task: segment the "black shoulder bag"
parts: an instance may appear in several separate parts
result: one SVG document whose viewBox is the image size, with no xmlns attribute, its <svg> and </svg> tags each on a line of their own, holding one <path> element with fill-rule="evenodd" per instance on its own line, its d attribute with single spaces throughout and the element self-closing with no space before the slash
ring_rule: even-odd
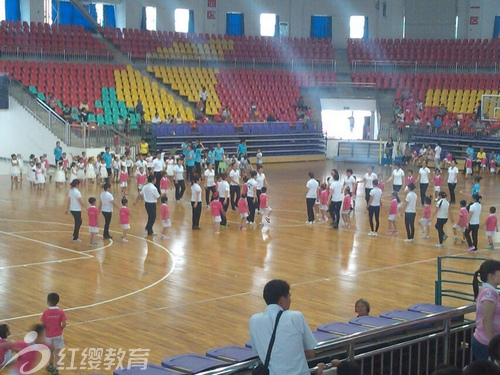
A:
<svg viewBox="0 0 500 375">
<path fill-rule="evenodd" d="M 268 348 L 267 355 L 266 353 L 265 363 L 259 365 L 252 370 L 252 375 L 269 375 L 269 365 L 271 354 L 272 349 L 274 344 L 276 333 L 277 328 L 280 318 L 284 311 L 282 309 L 278 314 L 276 318 L 274 329 L 272 334 Z"/>
</svg>

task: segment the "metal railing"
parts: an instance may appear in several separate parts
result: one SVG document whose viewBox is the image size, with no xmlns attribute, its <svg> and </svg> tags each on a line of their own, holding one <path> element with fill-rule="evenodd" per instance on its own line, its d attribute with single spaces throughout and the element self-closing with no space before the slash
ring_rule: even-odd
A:
<svg viewBox="0 0 500 375">
<path fill-rule="evenodd" d="M 500 71 L 500 63 L 496 62 L 486 62 L 482 63 L 476 62 L 464 62 L 448 63 L 435 61 L 433 62 L 420 62 L 390 61 L 360 60 L 353 60 L 351 64 L 351 69 L 355 72 L 366 70 L 370 70 L 391 73 L 395 73 L 399 72 L 404 73 L 412 73 L 416 74 L 420 72 L 427 72 L 430 70 L 446 72 L 463 73 L 496 73 Z"/>
<path fill-rule="evenodd" d="M 147 53 L 145 57 L 147 65 L 173 65 L 171 64 L 193 67 L 191 66 L 202 67 L 249 69 L 283 69 L 295 71 L 308 70 L 321 70 L 336 71 L 337 65 L 336 60 L 322 59 L 292 59 L 288 60 L 268 58 L 250 58 L 246 60 L 238 59 L 234 58 L 214 59 L 209 60 L 201 57 L 197 58 L 183 56 L 179 58 L 155 57 L 152 53 Z"/>
<path fill-rule="evenodd" d="M 32 58 L 43 61 L 46 60 L 58 60 L 58 59 L 66 61 L 71 60 L 75 60 L 89 62 L 113 62 L 114 56 L 110 51 L 98 49 L 94 50 L 86 50 L 66 48 L 15 46 L 4 45 L 0 47 L 0 56 L 3 58 L 15 58 L 19 59 Z"/>
<path fill-rule="evenodd" d="M 423 366 L 427 369 L 429 374 L 439 364 L 454 364 L 462 367 L 471 361 L 470 338 L 476 324 L 472 321 L 465 321 L 452 324 L 453 319 L 461 319 L 467 314 L 475 312 L 475 305 L 468 305 L 444 312 L 433 314 L 417 319 L 367 331 L 340 338 L 318 343 L 315 349 L 316 356 L 310 363 L 328 362 L 335 355 L 342 355 L 348 359 L 359 363 L 363 370 L 368 367 L 370 371 L 362 371 L 363 374 L 405 375 L 420 374 Z M 200 375 L 227 375 L 239 373 L 249 373 L 251 369 L 260 363 L 260 359 L 255 359 L 200 373 Z M 431 325 L 434 328 L 423 331 L 421 327 Z M 311 367 L 311 373 L 315 373 L 318 367 Z"/>
</svg>

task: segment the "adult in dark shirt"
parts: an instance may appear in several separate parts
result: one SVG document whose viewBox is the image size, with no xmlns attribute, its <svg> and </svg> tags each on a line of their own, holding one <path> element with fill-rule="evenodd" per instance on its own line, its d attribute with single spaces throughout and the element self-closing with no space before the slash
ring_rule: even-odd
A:
<svg viewBox="0 0 500 375">
<path fill-rule="evenodd" d="M 141 117 L 144 113 L 144 108 L 142 103 L 140 99 L 139 99 L 137 103 L 135 111 L 137 114 L 141 114 Z"/>
<path fill-rule="evenodd" d="M 270 113 L 267 118 L 266 121 L 269 122 L 275 122 L 277 121 L 275 115 L 272 113 Z"/>
</svg>

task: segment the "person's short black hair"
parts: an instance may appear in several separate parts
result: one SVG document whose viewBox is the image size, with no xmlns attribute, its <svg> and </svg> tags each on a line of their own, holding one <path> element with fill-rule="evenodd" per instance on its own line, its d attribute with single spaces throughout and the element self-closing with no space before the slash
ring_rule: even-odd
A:
<svg viewBox="0 0 500 375">
<path fill-rule="evenodd" d="M 108 190 L 111 186 L 109 182 L 105 182 L 107 183 L 104 183 L 102 187 L 103 187 L 103 190 Z"/>
<path fill-rule="evenodd" d="M 341 361 L 337 367 L 337 375 L 361 375 L 361 370 L 359 366 L 356 362 L 350 361 Z"/>
<path fill-rule="evenodd" d="M 370 308 L 371 310 L 369 302 L 365 299 L 362 298 L 358 300 L 355 303 L 355 308 L 357 304 L 360 303 L 364 304 L 368 314 L 369 312 L 370 314 Z"/>
<path fill-rule="evenodd" d="M 148 182 L 150 183 L 154 181 L 155 180 L 155 176 L 153 175 L 149 175 L 148 178 Z"/>
<path fill-rule="evenodd" d="M 476 360 L 467 366 L 462 375 L 500 375 L 500 369 L 494 362 L 486 360 Z"/>
<path fill-rule="evenodd" d="M 60 298 L 58 294 L 53 292 L 54 293 L 49 293 L 47 297 L 47 302 L 52 306 L 58 305 Z"/>
<path fill-rule="evenodd" d="M 31 331 L 32 331 L 36 332 L 37 336 L 45 332 L 45 325 L 40 323 L 36 324 L 35 324 L 31 327 Z"/>
<path fill-rule="evenodd" d="M 415 185 L 412 181 L 412 183 L 408 184 L 408 188 L 410 191 L 414 191 L 415 189 Z"/>
<path fill-rule="evenodd" d="M 9 328 L 8 324 L 4 323 L 2 324 L 0 324 L 0 339 L 7 339 L 9 330 Z"/>
<path fill-rule="evenodd" d="M 88 200 L 89 204 L 91 204 L 91 205 L 95 204 L 96 200 L 96 198 L 94 197 L 89 197 Z"/>
<path fill-rule="evenodd" d="M 491 206 L 489 210 L 490 213 L 492 214 L 496 213 L 496 208 L 495 206 Z"/>
<path fill-rule="evenodd" d="M 290 285 L 284 280 L 275 279 L 268 282 L 265 286 L 263 292 L 263 297 L 267 305 L 273 304 L 277 304 L 281 297 L 288 297 L 290 293 Z"/>
<path fill-rule="evenodd" d="M 263 186 L 261 189 L 261 193 L 266 193 L 267 191 L 267 187 Z"/>
<path fill-rule="evenodd" d="M 251 177 L 253 177 L 257 176 L 257 171 L 253 170 L 252 170 L 250 174 Z"/>
<path fill-rule="evenodd" d="M 168 197 L 165 195 L 164 194 L 161 198 L 161 203 L 166 203 L 168 201 Z"/>
<path fill-rule="evenodd" d="M 128 203 L 128 199 L 125 197 L 124 196 L 121 200 L 121 204 L 124 205 L 126 205 Z"/>
</svg>

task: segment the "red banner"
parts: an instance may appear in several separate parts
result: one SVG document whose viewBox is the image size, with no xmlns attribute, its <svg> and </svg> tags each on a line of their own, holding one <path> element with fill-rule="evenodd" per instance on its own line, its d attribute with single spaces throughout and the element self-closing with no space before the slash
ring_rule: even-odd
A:
<svg viewBox="0 0 500 375">
<path fill-rule="evenodd" d="M 218 0 L 207 0 L 207 6 L 210 8 L 216 8 L 216 1 Z"/>
</svg>

